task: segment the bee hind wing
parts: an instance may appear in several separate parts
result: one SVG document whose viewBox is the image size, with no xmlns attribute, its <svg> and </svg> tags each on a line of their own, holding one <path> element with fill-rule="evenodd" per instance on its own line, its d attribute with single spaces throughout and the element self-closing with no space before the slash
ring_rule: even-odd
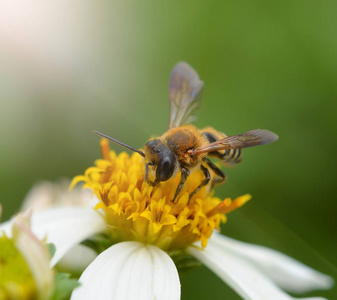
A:
<svg viewBox="0 0 337 300">
<path fill-rule="evenodd" d="M 222 150 L 246 148 L 271 143 L 277 140 L 278 136 L 274 133 L 270 131 L 261 129 L 255 129 L 238 135 L 230 136 L 196 149 L 192 153 L 193 155 L 197 155 L 210 152 Z"/>
<path fill-rule="evenodd" d="M 201 96 L 203 84 L 195 70 L 185 62 L 180 62 L 176 64 L 171 73 L 169 83 L 170 118 L 169 121 L 169 129 L 183 125 L 189 124 L 195 121 L 200 106 L 201 100 Z"/>
</svg>

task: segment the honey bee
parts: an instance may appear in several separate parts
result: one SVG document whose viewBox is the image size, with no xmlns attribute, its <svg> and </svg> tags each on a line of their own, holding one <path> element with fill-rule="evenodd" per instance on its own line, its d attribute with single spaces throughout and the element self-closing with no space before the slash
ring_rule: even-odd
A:
<svg viewBox="0 0 337 300">
<path fill-rule="evenodd" d="M 234 166 L 242 161 L 242 153 L 241 149 L 254 146 L 266 144 L 276 141 L 278 137 L 276 134 L 267 130 L 257 129 L 233 136 L 227 136 L 223 133 L 217 131 L 210 126 L 199 131 L 192 123 L 196 120 L 197 113 L 200 107 L 203 84 L 195 70 L 185 62 L 179 62 L 172 70 L 169 81 L 169 90 L 170 112 L 168 131 L 161 136 L 146 143 L 142 151 L 133 148 L 115 139 L 96 131 L 95 133 L 138 153 L 145 158 L 145 180 L 150 185 L 154 186 L 175 176 L 180 170 L 181 174 L 180 182 L 177 187 L 172 201 L 174 203 L 190 173 L 197 169 L 201 169 L 204 175 L 204 179 L 194 191 L 190 194 L 190 198 L 205 185 L 209 184 L 211 179 L 213 183 L 220 183 L 226 181 L 226 174 L 208 158 L 213 157 L 219 160 L 225 167 Z M 214 174 L 212 179 L 209 169 L 212 170 Z"/>
</svg>

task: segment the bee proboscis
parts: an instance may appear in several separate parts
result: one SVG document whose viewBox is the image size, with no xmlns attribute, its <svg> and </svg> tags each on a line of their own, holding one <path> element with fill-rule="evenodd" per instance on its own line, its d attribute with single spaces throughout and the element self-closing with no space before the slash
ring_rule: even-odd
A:
<svg viewBox="0 0 337 300">
<path fill-rule="evenodd" d="M 268 130 L 258 129 L 252 130 L 238 135 L 228 136 L 210 127 L 199 130 L 192 124 L 195 120 L 200 106 L 203 83 L 194 69 L 185 62 L 179 62 L 173 69 L 170 76 L 169 87 L 170 114 L 168 131 L 161 136 L 146 143 L 142 151 L 136 149 L 97 131 L 94 132 L 120 145 L 138 153 L 145 158 L 145 179 L 150 185 L 154 186 L 173 177 L 180 171 L 181 173 L 181 178 L 172 201 L 174 202 L 179 194 L 185 182 L 192 170 L 201 169 L 204 175 L 204 179 L 194 191 L 190 194 L 190 198 L 204 186 L 210 183 L 211 177 L 210 168 L 214 174 L 213 183 L 218 183 L 226 181 L 226 176 L 223 171 L 210 160 L 209 157 L 217 158 L 224 166 L 233 166 L 241 162 L 242 157 L 242 153 L 241 149 L 254 146 L 266 144 L 276 141 L 279 137 L 274 133 Z"/>
</svg>

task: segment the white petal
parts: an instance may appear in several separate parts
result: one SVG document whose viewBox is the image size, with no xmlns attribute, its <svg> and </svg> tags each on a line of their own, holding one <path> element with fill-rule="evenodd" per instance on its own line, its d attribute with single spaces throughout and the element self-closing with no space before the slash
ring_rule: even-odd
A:
<svg viewBox="0 0 337 300">
<path fill-rule="evenodd" d="M 273 299 L 282 300 L 286 300 L 295 299 L 284 292 L 279 288 L 259 270 L 246 260 L 242 258 L 211 243 L 202 251 L 200 248 L 190 247 L 187 249 L 188 253 L 195 257 L 216 274 L 232 288 L 244 299 L 251 300 Z M 306 299 L 324 299 L 322 298 L 301 298 Z"/>
<path fill-rule="evenodd" d="M 33 213 L 31 219 L 31 230 L 40 240 L 45 239 L 49 243 L 53 243 L 56 247 L 56 251 L 51 261 L 51 266 L 53 266 L 73 247 L 89 237 L 95 234 L 102 232 L 106 230 L 106 224 L 104 219 L 101 214 L 91 208 L 81 207 L 51 207 L 51 208 Z M 4 231 L 7 236 L 11 237 L 11 231 L 13 220 L 10 220 L 0 225 L 0 237 Z"/>
<path fill-rule="evenodd" d="M 29 227 L 29 220 L 20 215 L 14 219 L 13 226 L 13 237 L 16 246 L 21 253 L 25 260 L 34 278 L 34 281 L 38 291 L 39 299 L 49 299 L 50 296 L 53 290 L 54 282 L 54 274 L 50 267 L 50 256 L 46 248 L 36 237 L 31 231 Z"/>
<path fill-rule="evenodd" d="M 43 181 L 33 186 L 26 196 L 21 207 L 21 211 L 26 211 L 27 209 L 31 209 L 35 212 L 43 210 L 53 206 L 75 206 L 94 207 L 99 201 L 97 197 L 93 195 L 91 190 L 87 189 L 82 189 L 79 185 L 75 186 L 72 190 L 68 190 L 72 180 L 66 179 L 62 179 L 57 182 L 53 183 L 54 182 Z"/>
<path fill-rule="evenodd" d="M 180 282 L 177 270 L 171 258 L 163 251 L 157 247 L 136 242 L 123 242 L 115 245 L 100 254 L 89 267 L 85 270 L 80 279 L 81 286 L 73 292 L 71 299 L 73 300 L 82 299 L 80 300 L 93 299 L 97 300 L 104 299 L 119 299 L 123 300 L 134 299 L 156 299 L 171 300 L 180 299 Z"/>
<path fill-rule="evenodd" d="M 214 232 L 209 242 L 221 248 L 225 251 L 230 251 L 234 254 L 236 254 L 251 262 L 279 286 L 288 291 L 298 293 L 302 293 L 316 289 L 326 289 L 331 288 L 334 282 L 332 278 L 313 269 L 305 265 L 286 255 L 272 249 L 265 247 L 246 243 L 229 238 L 218 233 Z"/>
<path fill-rule="evenodd" d="M 58 262 L 63 256 L 67 252 L 74 246 L 92 235 L 102 232 L 106 229 L 104 218 L 96 211 L 94 209 L 82 207 L 56 207 L 34 213 L 31 220 L 32 230 L 40 239 L 46 238 L 47 242 L 53 243 L 56 247 L 56 251 L 51 261 L 52 266 Z"/>
</svg>

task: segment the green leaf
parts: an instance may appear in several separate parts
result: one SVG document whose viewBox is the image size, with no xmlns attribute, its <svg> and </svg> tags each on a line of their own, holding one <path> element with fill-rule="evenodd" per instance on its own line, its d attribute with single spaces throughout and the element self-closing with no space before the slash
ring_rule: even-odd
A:
<svg viewBox="0 0 337 300">
<path fill-rule="evenodd" d="M 55 256 L 54 255 L 56 250 L 56 246 L 52 243 L 46 243 L 46 245 L 51 257 Z"/>
<path fill-rule="evenodd" d="M 82 242 L 81 244 L 86 246 L 92 249 L 98 254 L 102 252 L 112 246 L 113 244 L 110 237 L 104 234 L 98 234 L 93 237 Z"/>
<path fill-rule="evenodd" d="M 70 278 L 70 274 L 64 273 L 59 273 L 56 275 L 55 284 L 55 289 L 53 294 L 51 298 L 51 300 L 62 300 L 69 299 L 71 294 L 74 289 L 80 285 L 80 284 L 76 279 Z"/>
<path fill-rule="evenodd" d="M 186 254 L 184 250 L 177 250 L 172 252 L 171 251 L 170 255 L 176 266 L 179 273 L 180 274 L 184 273 L 201 265 L 201 263 L 193 257 L 189 255 Z"/>
</svg>

